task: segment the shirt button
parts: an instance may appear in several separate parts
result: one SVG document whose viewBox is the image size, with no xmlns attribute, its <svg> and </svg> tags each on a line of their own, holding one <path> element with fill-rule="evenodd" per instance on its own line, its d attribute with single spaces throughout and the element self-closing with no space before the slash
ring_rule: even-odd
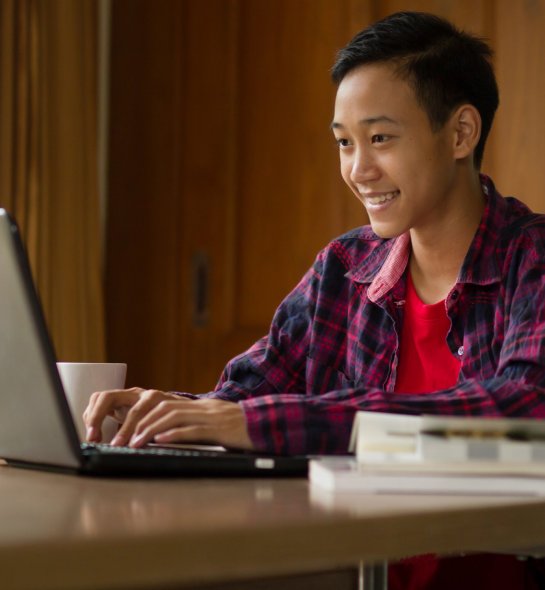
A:
<svg viewBox="0 0 545 590">
<path fill-rule="evenodd" d="M 463 356 L 464 352 L 464 348 L 465 347 L 461 346 L 459 347 L 457 352 L 460 357 Z"/>
</svg>

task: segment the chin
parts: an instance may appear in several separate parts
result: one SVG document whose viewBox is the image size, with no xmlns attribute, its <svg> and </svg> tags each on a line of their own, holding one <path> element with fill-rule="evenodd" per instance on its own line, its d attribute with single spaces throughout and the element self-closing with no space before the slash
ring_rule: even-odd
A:
<svg viewBox="0 0 545 590">
<path fill-rule="evenodd" d="M 389 239 L 398 237 L 405 232 L 404 230 L 397 228 L 385 226 L 384 224 L 373 223 L 372 220 L 370 222 L 371 228 L 375 234 L 379 237 L 383 239 Z"/>
</svg>

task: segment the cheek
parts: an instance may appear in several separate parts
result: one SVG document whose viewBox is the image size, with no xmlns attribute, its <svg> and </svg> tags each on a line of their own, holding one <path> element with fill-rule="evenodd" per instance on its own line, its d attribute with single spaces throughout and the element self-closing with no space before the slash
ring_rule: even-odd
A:
<svg viewBox="0 0 545 590">
<path fill-rule="evenodd" d="M 354 195 L 361 201 L 361 196 L 351 180 L 350 177 L 351 168 L 348 166 L 343 166 L 341 163 L 341 175 L 345 183 Z"/>
<path fill-rule="evenodd" d="M 351 172 L 352 166 L 351 162 L 348 158 L 341 155 L 340 158 L 340 169 L 341 175 L 345 183 L 354 191 L 352 184 L 350 176 L 351 176 Z"/>
</svg>

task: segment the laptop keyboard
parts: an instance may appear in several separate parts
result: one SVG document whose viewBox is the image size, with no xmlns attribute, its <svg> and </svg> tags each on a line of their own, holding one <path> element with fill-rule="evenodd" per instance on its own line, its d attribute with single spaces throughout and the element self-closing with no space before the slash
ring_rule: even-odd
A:
<svg viewBox="0 0 545 590">
<path fill-rule="evenodd" d="M 93 444 L 89 443 L 82 443 L 81 448 L 83 453 L 90 453 L 98 452 L 101 454 L 105 454 L 121 456 L 139 456 L 137 455 L 150 456 L 197 457 L 215 457 L 225 455 L 225 453 L 221 451 L 199 449 L 199 450 L 180 448 L 171 448 L 151 446 L 140 448 L 134 448 L 123 446 L 113 446 L 106 444 L 97 443 Z"/>
<path fill-rule="evenodd" d="M 221 447 L 213 446 L 209 449 L 200 445 L 196 448 L 174 447 L 176 448 L 151 445 L 138 449 L 121 446 L 114 446 L 98 443 L 81 443 L 81 451 L 84 463 L 91 472 L 103 474 L 152 474 L 225 476 L 240 475 L 274 475 L 306 476 L 308 467 L 308 457 L 276 457 L 242 451 L 226 451 Z"/>
</svg>

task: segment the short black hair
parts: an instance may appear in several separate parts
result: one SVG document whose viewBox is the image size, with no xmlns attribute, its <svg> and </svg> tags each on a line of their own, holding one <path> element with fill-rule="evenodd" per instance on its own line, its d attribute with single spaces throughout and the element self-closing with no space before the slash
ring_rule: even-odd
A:
<svg viewBox="0 0 545 590">
<path fill-rule="evenodd" d="M 471 104 L 479 111 L 482 122 L 481 137 L 475 149 L 474 164 L 478 170 L 481 166 L 485 145 L 499 101 L 498 89 L 491 61 L 493 52 L 484 40 L 457 28 L 450 22 L 435 15 L 419 12 L 398 12 L 379 21 L 360 32 L 342 49 L 338 52 L 335 63 L 331 71 L 333 81 L 338 85 L 348 73 L 361 65 L 392 62 L 396 67 L 398 74 L 409 82 L 414 89 L 417 100 L 428 116 L 432 129 L 436 131 L 442 127 L 455 108 L 463 104 Z"/>
</svg>

